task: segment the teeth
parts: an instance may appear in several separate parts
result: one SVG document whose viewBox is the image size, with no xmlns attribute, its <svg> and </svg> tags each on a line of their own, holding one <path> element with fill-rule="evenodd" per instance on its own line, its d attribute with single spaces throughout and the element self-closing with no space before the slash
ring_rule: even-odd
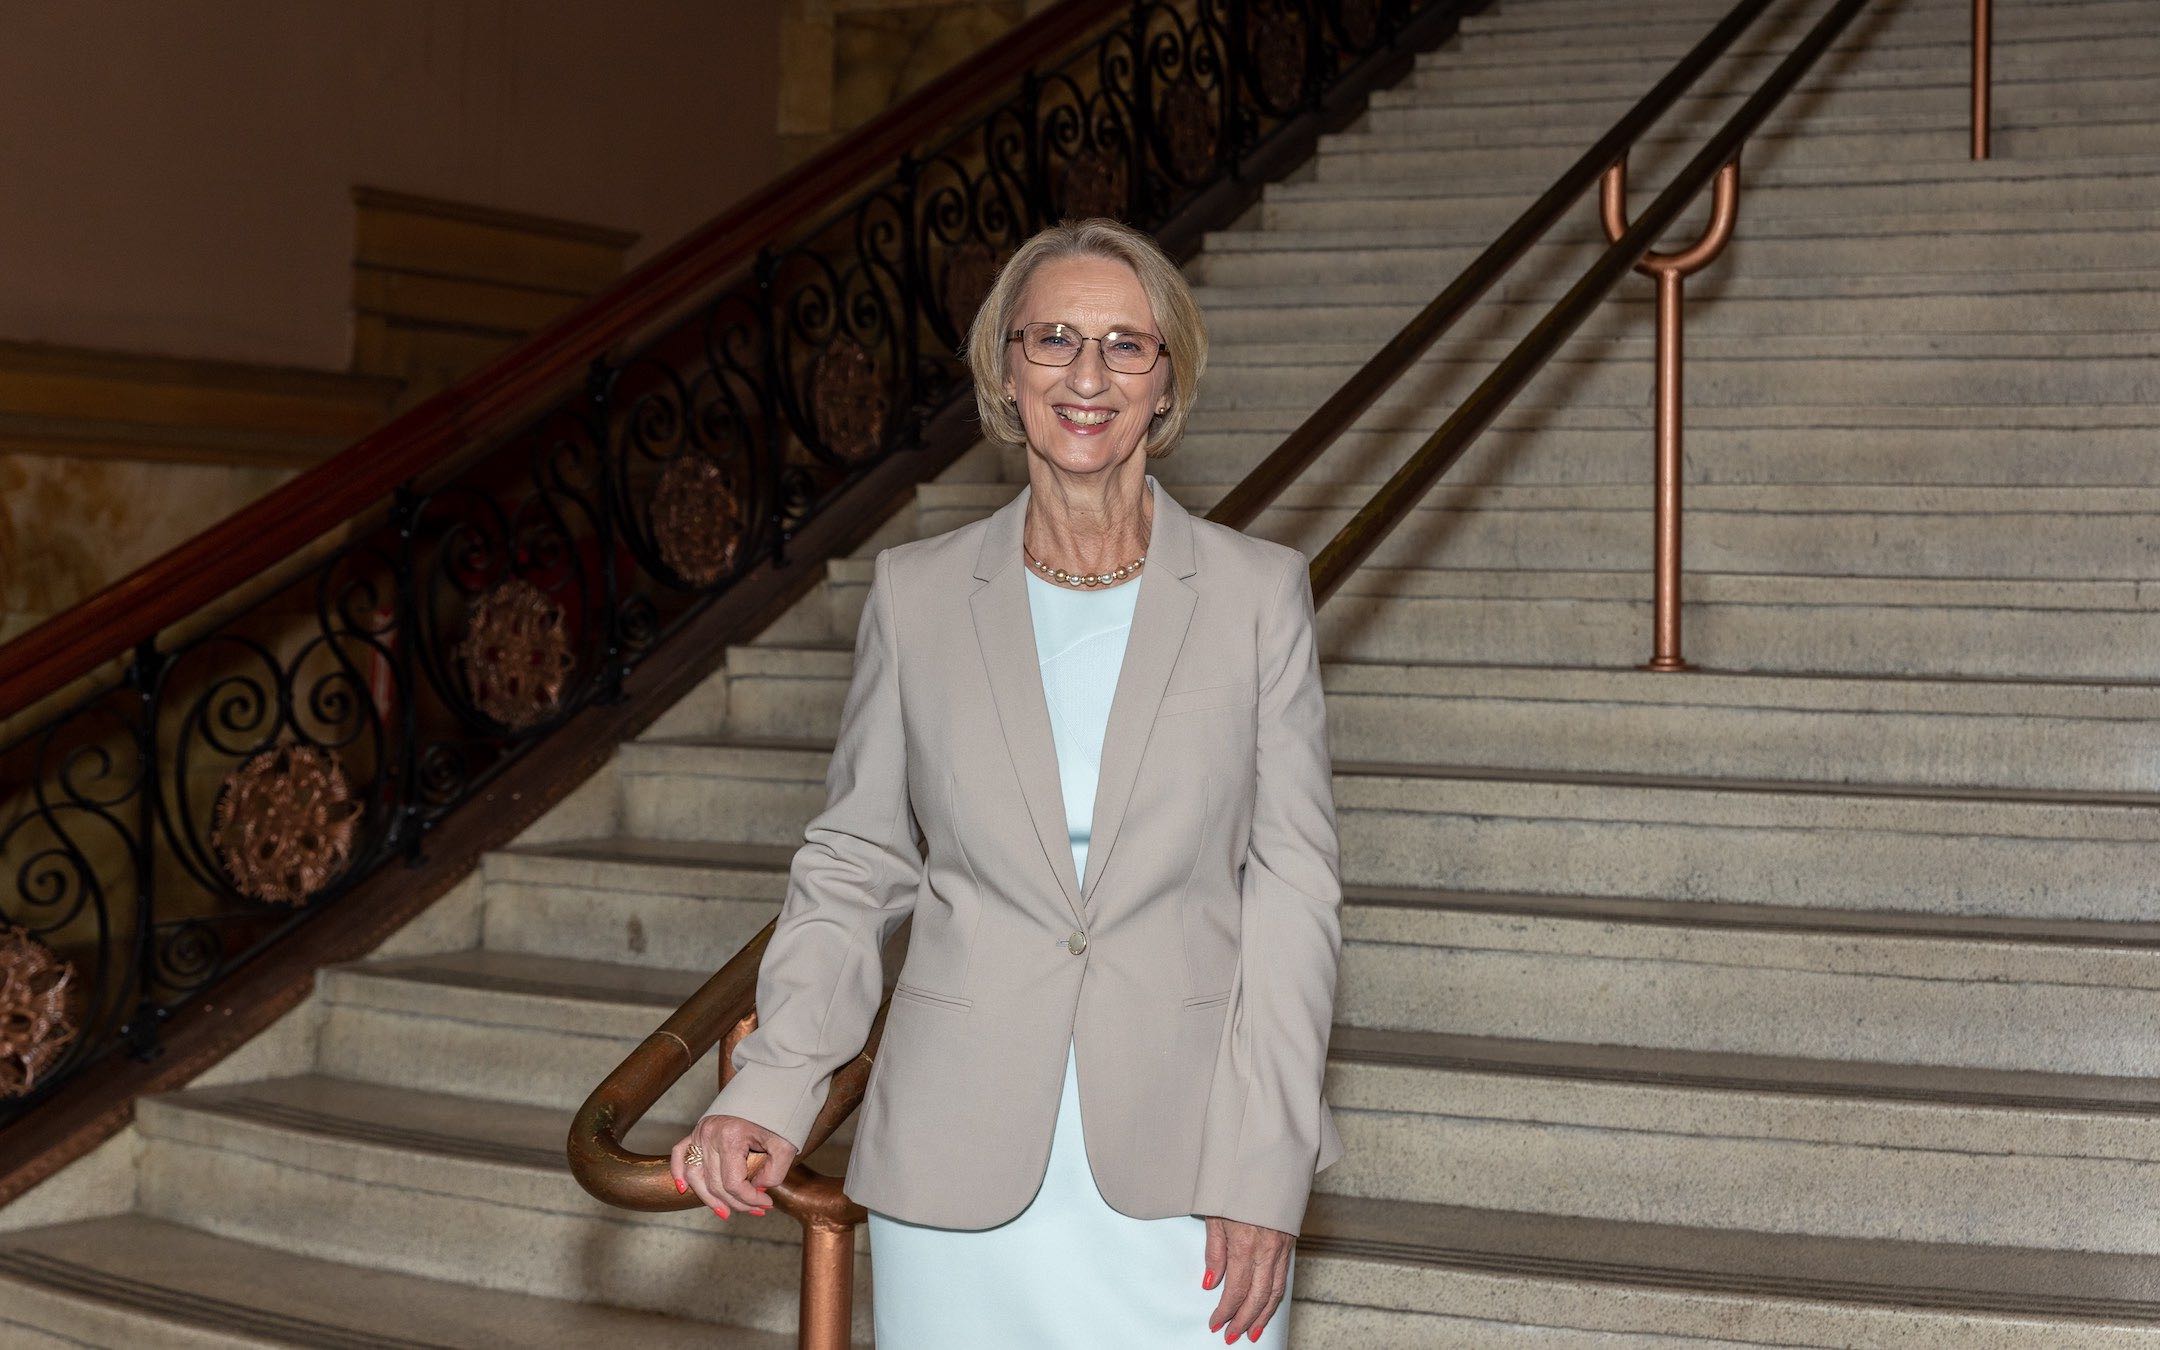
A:
<svg viewBox="0 0 2160 1350">
<path fill-rule="evenodd" d="M 1116 414 L 1111 411 L 1092 411 L 1084 412 L 1079 410 L 1062 408 L 1058 412 L 1066 419 L 1078 425 L 1099 425 L 1108 421 Z"/>
</svg>

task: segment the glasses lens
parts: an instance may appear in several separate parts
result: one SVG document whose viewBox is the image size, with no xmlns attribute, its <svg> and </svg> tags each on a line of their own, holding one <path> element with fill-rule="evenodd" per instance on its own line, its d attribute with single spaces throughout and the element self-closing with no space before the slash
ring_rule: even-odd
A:
<svg viewBox="0 0 2160 1350">
<path fill-rule="evenodd" d="M 1146 334 L 1131 334 L 1114 332 L 1104 337 L 1102 347 L 1106 364 L 1113 370 L 1125 373 L 1145 373 L 1153 368 L 1157 360 L 1161 345 L 1158 339 Z"/>
<path fill-rule="evenodd" d="M 1041 365 L 1060 366 L 1070 364 L 1088 340 L 1067 325 L 1053 323 L 1038 323 L 1025 326 L 1022 335 L 1024 352 L 1029 360 Z M 1161 341 L 1152 335 L 1111 332 L 1100 341 L 1105 364 L 1115 372 L 1139 374 L 1152 370 L 1160 357 Z"/>
</svg>

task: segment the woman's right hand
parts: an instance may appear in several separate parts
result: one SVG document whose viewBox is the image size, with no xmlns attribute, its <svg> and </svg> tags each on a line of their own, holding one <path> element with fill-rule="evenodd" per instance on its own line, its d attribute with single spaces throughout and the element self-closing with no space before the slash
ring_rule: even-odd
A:
<svg viewBox="0 0 2160 1350">
<path fill-rule="evenodd" d="M 785 1180 L 797 1150 L 781 1136 L 744 1118 L 730 1115 L 708 1115 L 701 1118 L 691 1132 L 673 1146 L 670 1153 L 671 1169 L 679 1194 L 693 1190 L 725 1220 L 734 1206 L 763 1216 L 772 1202 L 763 1188 Z M 693 1142 L 702 1148 L 702 1161 L 693 1168 L 684 1159 Z M 752 1150 L 764 1155 L 753 1175 L 751 1168 Z"/>
</svg>

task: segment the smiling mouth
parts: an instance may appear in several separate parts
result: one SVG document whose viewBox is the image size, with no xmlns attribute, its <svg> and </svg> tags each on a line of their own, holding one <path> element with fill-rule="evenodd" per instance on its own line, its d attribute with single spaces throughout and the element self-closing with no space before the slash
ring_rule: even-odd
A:
<svg viewBox="0 0 2160 1350">
<path fill-rule="evenodd" d="M 1054 409 L 1061 418 L 1078 426 L 1098 426 L 1106 423 L 1116 417 L 1116 411 L 1107 409 L 1087 411 L 1060 406 Z"/>
</svg>

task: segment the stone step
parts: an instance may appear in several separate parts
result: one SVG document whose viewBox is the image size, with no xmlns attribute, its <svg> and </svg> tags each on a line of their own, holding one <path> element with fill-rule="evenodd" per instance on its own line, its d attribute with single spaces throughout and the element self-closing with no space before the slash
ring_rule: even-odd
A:
<svg viewBox="0 0 2160 1350">
<path fill-rule="evenodd" d="M 1853 787 L 1783 781 L 1519 771 L 1491 767 L 1337 763 L 1335 788 L 1345 879 L 1359 884 L 1560 894 L 1597 893 L 1823 907 L 2126 921 L 2150 914 L 2156 885 L 2145 875 L 2160 858 L 2160 799 L 2138 794 Z M 619 757 L 625 829 L 637 837 L 785 845 L 800 842 L 803 823 L 823 807 L 829 747 L 820 742 L 643 741 L 623 747 Z"/>
<path fill-rule="evenodd" d="M 2148 1219 L 2160 1185 L 2160 1080 L 1948 1069 L 1338 1028 L 1332 1043 L 1327 1096 L 1345 1140 L 1345 1159 L 1317 1180 L 1329 1192 L 1379 1199 L 1730 1229 L 2151 1255 L 2160 1235 Z"/>
<path fill-rule="evenodd" d="M 1937 354 L 1925 351 L 1926 341 L 1847 337 L 1817 341 L 1850 351 L 1783 357 L 1746 350 L 1768 339 L 1723 342 L 1699 335 L 1686 354 L 1685 382 L 1689 411 L 1708 406 L 1863 404 L 1902 406 L 2049 404 L 2077 408 L 2112 405 L 2150 409 L 2160 404 L 2160 362 L 2144 351 L 2088 356 Z M 1517 397 L 1513 406 L 1639 409 L 1649 402 L 1655 373 L 1646 344 L 1639 339 L 1626 343 L 1571 342 L 1545 363 Z M 1207 406 L 1228 410 L 1282 410 L 1301 416 L 1331 396 L 1364 362 L 1346 350 L 1338 361 L 1284 359 L 1275 364 L 1226 363 L 1208 374 Z M 1472 355 L 1465 344 L 1451 344 L 1444 355 L 1426 358 L 1374 401 L 1373 412 L 1382 417 L 1422 417 L 1435 428 L 1489 376 L 1513 345 L 1503 342 Z M 1984 346 L 2004 338 L 1962 343 L 1945 336 L 1944 346 Z M 2160 348 L 2160 334 L 2130 336 Z"/>
<path fill-rule="evenodd" d="M 1682 576 L 1686 655 L 1700 665 L 1729 671 L 2139 681 L 2152 676 L 2147 654 L 2160 642 L 2160 590 L 2142 580 L 2053 580 L 1718 573 L 1697 568 Z M 1352 574 L 1318 616 L 1323 653 L 1340 660 L 1609 667 L 1636 665 L 1650 653 L 1648 564 L 1626 571 L 1364 568 Z M 823 607 L 806 602 L 763 639 L 784 644 L 846 641 L 854 634 L 870 572 L 870 560 L 850 557 L 828 564 Z"/>
<path fill-rule="evenodd" d="M 1410 89 L 1396 101 L 1376 103 L 1340 136 L 1384 139 L 1427 150 L 1505 146 L 1570 148 L 1578 154 L 1635 106 L 1640 94 L 1590 102 L 1515 105 L 1484 103 L 1468 105 L 1413 101 L 1418 91 Z M 1969 82 L 1949 79 L 1924 83 L 1816 83 L 1786 99 L 1766 120 L 1755 136 L 1840 135 L 1909 129 L 1932 129 L 1969 111 Z M 2153 107 L 2160 98 L 2160 79 L 2147 72 L 2143 78 L 2025 81 L 2001 91 L 1995 125 L 2039 129 L 2112 121 L 2122 110 Z M 1746 79 L 1701 85 L 1657 122 L 1651 137 L 1692 137 L 1699 145 L 1753 96 L 1758 81 Z"/>
<path fill-rule="evenodd" d="M 1715 18 L 1685 18 L 1663 25 L 1640 23 L 1585 35 L 1587 40 L 1567 45 L 1541 37 L 1469 34 L 1420 58 L 1412 77 L 1418 85 L 1485 87 L 1513 83 L 1526 90 L 1632 81 L 1646 91 L 1710 30 Z M 2160 43 L 2151 26 L 2149 6 L 2139 13 L 2136 0 L 2120 0 L 2103 7 L 2021 15 L 2015 37 L 1997 27 L 1993 68 L 2002 78 L 2075 77 L 2095 58 L 2126 62 L 2160 56 Z M 1891 11 L 1878 8 L 1876 21 L 1858 20 L 1826 52 L 1803 84 L 1832 82 L 1857 71 L 1880 77 L 1894 71 L 1937 77 L 1970 69 L 1969 9 L 1963 5 L 1906 6 L 1906 14 L 1928 8 L 1942 17 L 1935 29 L 1881 21 Z M 1793 49 L 1815 15 L 1790 17 L 1744 36 L 1720 59 L 1728 64 L 1759 62 L 1764 73 Z"/>
<path fill-rule="evenodd" d="M 473 1350 L 520 1350 L 524 1347 L 627 1343 L 656 1350 L 787 1350 L 794 1335 L 691 1321 L 618 1307 L 568 1301 L 357 1266 L 310 1256 L 291 1241 L 257 1244 L 141 1214 L 121 1214 L 0 1235 L 0 1342 L 24 1350 L 49 1347 L 172 1348 L 320 1346 L 324 1350 L 390 1350 L 394 1347 L 458 1347 Z M 530 1238 L 526 1213 L 500 1215 L 501 1230 L 476 1234 L 462 1211 L 446 1230 L 401 1230 L 399 1242 L 421 1244 L 457 1233 L 491 1256 L 523 1251 Z M 710 1279 L 710 1247 L 682 1245 L 671 1266 L 686 1290 L 728 1289 L 734 1282 Z M 296 1226 L 307 1243 L 337 1229 L 346 1217 L 317 1199 L 291 1207 L 307 1212 L 308 1221 Z M 641 1251 L 619 1276 L 654 1275 L 660 1253 Z M 292 1178 L 313 1191 L 314 1173 L 299 1168 Z"/>
<path fill-rule="evenodd" d="M 2148 155 L 2041 161 L 1931 161 L 1903 166 L 1857 164 L 1765 174 L 1752 165 L 1744 167 L 1742 222 L 1830 214 L 1939 214 L 1945 219 L 2000 210 L 2035 211 L 2054 205 L 2067 212 L 2089 209 L 2134 209 L 2149 203 L 2152 174 L 2160 171 L 2160 161 Z M 1535 170 L 1463 180 L 1450 177 L 1369 182 L 1288 181 L 1269 185 L 1263 197 L 1269 211 L 1281 206 L 1338 206 L 1341 216 L 1318 223 L 1362 228 L 1392 224 L 1379 212 L 1414 210 L 1423 214 L 1398 223 L 1410 226 L 1450 213 L 1487 223 L 1489 240 L 1550 186 L 1567 164 L 1563 159 L 1539 177 Z M 1665 180 L 1633 175 L 1638 203 Z M 1585 220 L 1595 217 L 1594 188 L 1575 209 Z"/>
<path fill-rule="evenodd" d="M 1405 178 L 1439 177 L 1458 185 L 1476 184 L 1480 192 L 1528 185 L 1539 191 L 1575 160 L 1588 141 L 1534 147 L 1422 148 L 1413 137 L 1384 137 L 1345 132 L 1324 139 L 1310 167 L 1314 179 L 1324 182 L 1382 182 Z M 1804 125 L 1790 134 L 1768 129 L 1751 138 L 1743 154 L 1742 186 L 1760 175 L 1776 183 L 1799 171 L 1823 172 L 1861 165 L 1917 168 L 1960 158 L 1968 147 L 1969 121 L 1947 112 L 1928 118 L 1899 119 L 1903 125 L 1849 130 L 1818 130 Z M 2039 124 L 2016 113 L 2004 113 L 1994 131 L 1995 153 L 2006 158 L 2098 158 L 2149 154 L 2160 130 L 2145 109 L 2095 110 L 2079 122 Z M 1644 184 L 1659 184 L 1701 149 L 1707 133 L 1674 137 L 1655 135 L 1638 142 L 1630 164 L 1633 179 Z"/>
<path fill-rule="evenodd" d="M 1721 296 L 1689 295 L 1686 322 L 1689 336 L 1864 335 L 1898 332 L 1909 335 L 2014 333 L 2147 334 L 2160 328 L 2160 276 L 2144 276 L 2127 287 L 2122 282 L 2139 274 L 2115 270 L 2086 274 L 2074 284 L 2051 290 L 2046 304 L 2035 304 L 2033 293 L 1781 296 L 1748 294 L 1737 289 Z M 1293 332 L 1306 339 L 1347 344 L 1366 354 L 1375 353 L 1423 309 L 1422 303 L 1405 299 L 1374 300 L 1362 305 L 1284 305 L 1272 303 L 1268 288 L 1221 288 L 1222 301 L 1205 310 L 1212 345 L 1230 363 L 1250 344 L 1280 344 Z M 1456 322 L 1441 339 L 1443 351 L 1456 343 L 1521 338 L 1553 308 L 1551 299 L 1485 300 Z M 1611 339 L 1653 332 L 1655 306 L 1652 286 L 1630 280 L 1577 329 L 1577 340 Z M 1204 403 L 1188 435 L 1206 428 Z"/>
<path fill-rule="evenodd" d="M 1802 884 L 1791 903 L 1741 903 L 1716 899 L 1355 885 L 1346 889 L 1336 1020 L 1340 1025 L 1665 1050 L 2144 1079 L 2160 1070 L 2154 990 L 2160 986 L 2160 925 L 2146 921 L 2044 920 L 1824 906 Z"/>
<path fill-rule="evenodd" d="M 777 914 L 794 846 L 610 838 L 523 845 L 491 852 L 483 860 L 483 947 L 495 952 L 652 967 L 672 977 L 686 970 L 716 971 L 739 952 Z M 745 698 L 756 680 L 731 670 L 723 674 L 723 699 Z M 817 654 L 839 667 L 838 679 L 843 696 L 852 653 L 836 647 Z M 715 732 L 726 726 L 724 705 Z"/>
<path fill-rule="evenodd" d="M 1636 106 L 1646 87 L 1629 85 L 1584 88 L 1565 98 L 1512 96 L 1503 90 L 1467 91 L 1409 86 L 1374 92 L 1365 115 L 1349 130 L 1362 134 L 1441 134 L 1478 129 L 1520 143 L 1562 138 L 1583 149 Z M 1787 98 L 1765 123 L 1768 128 L 1790 130 L 1800 123 L 1822 128 L 1844 118 L 1954 113 L 1969 106 L 1970 80 L 1961 72 L 1945 70 L 1939 77 L 1864 79 L 1857 69 L 1829 85 L 1811 85 Z M 2160 78 L 2149 69 L 2071 79 L 2039 78 L 1997 82 L 1993 90 L 1999 107 L 2022 118 L 2113 108 L 2151 106 L 2160 98 Z M 1658 124 L 1666 129 L 1687 128 L 1705 138 L 1755 92 L 1756 80 L 1705 80 L 1683 95 Z"/>
<path fill-rule="evenodd" d="M 1514 769 L 1781 779 L 1831 784 L 2160 792 L 2159 686 L 2147 685 L 1742 674 L 1700 670 L 1677 676 L 1639 670 L 1332 662 L 1324 664 L 1333 752 L 1346 761 L 1506 765 Z M 742 740 L 829 740 L 835 735 L 853 659 L 845 648 L 748 644 L 728 650 L 726 735 Z M 590 941 L 622 943 L 621 933 L 599 932 Z"/>
<path fill-rule="evenodd" d="M 2160 253 L 2160 235 L 2148 213 L 2122 213 L 2120 225 L 2067 226 L 2056 216 L 2024 217 L 2018 225 L 1953 230 L 1921 218 L 1842 229 L 1837 222 L 1803 222 L 1786 232 L 1770 221 L 1759 231 L 1738 230 L 1725 251 L 1687 289 L 1706 297 L 1733 294 L 1731 279 L 1844 275 L 1846 294 L 1863 285 L 1857 278 L 1934 277 L 1936 289 L 1959 289 L 1960 274 L 2006 271 L 2074 273 L 2097 270 L 2145 270 Z M 1485 246 L 1469 237 L 1435 239 L 1432 231 L 1409 228 L 1352 233 L 1271 231 L 1217 236 L 1191 269 L 1195 281 L 1210 289 L 1255 289 L 1286 285 L 1401 285 L 1428 301 L 1476 260 Z M 1578 225 L 1537 246 L 1510 271 L 1504 295 L 1562 295 L 1607 249 L 1607 240 Z M 1651 283 L 1629 278 L 1614 293 L 1641 294 Z M 1693 243 L 1676 234 L 1669 243 Z"/>
<path fill-rule="evenodd" d="M 2147 654 L 2160 639 L 2160 593 L 2145 581 L 2059 581 L 1725 574 L 1695 570 L 1683 577 L 1687 655 L 1703 665 L 1727 670 L 2060 679 L 2147 680 L 2152 670 Z M 1638 663 L 1649 655 L 1649 579 L 1646 568 L 1627 572 L 1487 571 L 1367 568 L 1353 575 L 1319 617 L 1323 649 L 1340 659 L 1495 662 L 1503 664 L 1608 666 Z"/>
<path fill-rule="evenodd" d="M 1687 497 L 1686 558 L 1690 565 L 1717 572 L 2090 579 L 2160 577 L 2160 490 L 2125 488 L 1925 488 L 1821 486 L 1704 485 Z M 1484 486 L 1443 480 L 1367 560 L 1377 567 L 1465 567 L 1618 571 L 1650 565 L 1652 494 L 1637 486 Z M 1246 531 L 1316 556 L 1380 485 L 1297 483 L 1286 488 Z M 987 516 L 1015 496 L 1008 483 L 924 487 L 915 497 L 913 536 L 941 533 Z M 1195 514 L 1206 514 L 1228 490 L 1229 484 L 1165 483 L 1176 498 Z"/>
<path fill-rule="evenodd" d="M 2160 418 L 2146 408 L 2071 409 L 1785 408 L 1690 408 L 1684 446 L 1684 474 L 1689 483 L 1880 483 L 1904 485 L 2073 484 L 2149 485 L 2160 480 L 2150 449 Z M 1649 483 L 1653 438 L 1646 411 L 1626 408 L 1527 409 L 1504 418 L 1475 441 L 1449 478 L 1478 483 Z M 1192 434 L 1152 471 L 1166 484 L 1224 480 L 1244 473 L 1279 445 L 1308 409 L 1254 409 L 1208 419 L 1217 430 Z M 1440 424 L 1429 411 L 1394 409 L 1367 414 L 1322 455 L 1305 475 L 1309 482 L 1379 481 L 1395 470 Z M 1969 432 L 1946 414 L 1967 413 Z M 1922 421 L 1928 414 L 1945 414 L 1937 426 Z M 1988 424 L 1999 411 L 2006 425 Z"/>
<path fill-rule="evenodd" d="M 335 1077 L 553 1111 L 565 1120 L 636 1045 L 697 990 L 716 968 L 614 963 L 478 949 L 354 962 L 324 970 L 320 984 L 325 1010 L 317 1057 L 318 1071 Z M 711 1051 L 652 1108 L 663 1120 L 692 1121 L 716 1091 L 718 1054 Z"/>
<path fill-rule="evenodd" d="M 1617 4 L 1588 9 L 1549 10 L 1543 5 L 1502 5 L 1465 16 L 1459 29 L 1466 54 L 1481 44 L 1507 38 L 1538 54 L 1561 55 L 1578 49 L 1607 50 L 1615 41 L 1676 38 L 1689 43 L 1731 8 L 1727 4 L 1638 7 Z M 1956 38 L 1968 34 L 1969 14 L 1964 5 L 1908 2 L 1878 5 L 1862 11 L 1847 35 L 1866 34 L 1872 42 L 1888 44 L 1904 40 Z M 2143 20 L 2151 16 L 2149 0 L 2066 0 L 2062 3 L 2022 6 L 2018 33 L 2048 32 L 2071 26 L 2094 32 L 2108 25 Z M 1818 17 L 1824 6 L 1810 4 L 1772 6 L 1740 40 L 1744 44 L 1767 33 L 1800 33 Z M 1444 55 L 1427 55 L 1426 63 L 1441 63 Z"/>
<path fill-rule="evenodd" d="M 1780 1345 L 1897 1347 L 1901 1350 L 2053 1350 L 2160 1345 L 2160 1266 L 2152 1257 L 1775 1234 L 1530 1214 L 1316 1194 L 1299 1241 L 1296 1331 L 1299 1344 L 1385 1346 L 1402 1350 L 1494 1350 L 1529 1345 L 1597 1347 L 1601 1350 Z"/>
<path fill-rule="evenodd" d="M 577 1185 L 565 1159 L 565 1112 L 414 1088 L 305 1075 L 147 1097 L 138 1118 L 145 1142 L 139 1203 L 146 1215 L 184 1221 L 300 1257 L 411 1278 L 478 1286 L 533 1297 L 640 1311 L 687 1347 L 689 1322 L 706 1338 L 754 1334 L 744 1345 L 795 1329 L 801 1252 L 799 1225 L 782 1214 L 718 1216 L 701 1206 L 658 1214 L 609 1207 Z M 625 1143 L 640 1152 L 663 1152 L 685 1132 L 691 1113 L 639 1124 Z M 869 1344 L 867 1267 L 858 1267 L 856 1340 Z M 565 991 L 556 1000 L 573 1011 L 583 995 Z M 711 1277 L 717 1262 L 728 1278 Z"/>
<path fill-rule="evenodd" d="M 2045 920 L 1631 896 L 1454 890 L 1352 883 L 1345 895 L 1343 972 L 1336 1016 L 1341 1026 L 1611 1044 L 1615 1026 L 1627 1027 L 1627 1044 L 1654 1048 L 2098 1075 L 2150 1075 L 2159 1059 L 2154 990 L 2160 987 L 2160 923 Z M 531 878 L 557 873 L 595 916 L 587 925 L 604 945 L 585 958 L 650 964 L 652 952 L 627 950 L 605 931 L 707 888 L 723 869 L 710 842 L 622 838 L 580 841 L 521 860 Z M 760 923 L 777 914 L 793 850 L 769 845 Z M 522 901 L 490 894 L 498 912 Z"/>
</svg>

